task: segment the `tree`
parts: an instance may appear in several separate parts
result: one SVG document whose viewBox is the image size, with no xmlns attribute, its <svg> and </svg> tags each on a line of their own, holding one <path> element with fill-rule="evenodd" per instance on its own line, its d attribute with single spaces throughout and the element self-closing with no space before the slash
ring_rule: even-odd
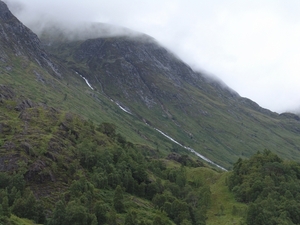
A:
<svg viewBox="0 0 300 225">
<path fill-rule="evenodd" d="M 206 208 L 204 207 L 198 207 L 194 213 L 194 220 L 195 220 L 197 225 L 204 225 L 206 224 L 205 220 L 206 222 Z"/>
<path fill-rule="evenodd" d="M 3 198 L 2 203 L 2 210 L 3 216 L 5 216 L 9 218 L 11 215 L 11 213 L 9 207 L 9 201 L 7 195 Z"/>
<path fill-rule="evenodd" d="M 56 225 L 65 224 L 66 214 L 65 203 L 61 200 L 56 203 L 54 211 L 52 217 L 49 221 L 47 225 Z"/>
<path fill-rule="evenodd" d="M 238 215 L 238 210 L 236 206 L 234 205 L 233 204 L 232 211 L 232 215 L 234 216 Z"/>
<path fill-rule="evenodd" d="M 91 225 L 98 225 L 98 222 L 96 217 L 94 213 L 91 217 Z"/>
<path fill-rule="evenodd" d="M 95 206 L 94 211 L 97 218 L 98 224 L 104 224 L 107 220 L 106 211 L 107 213 L 107 208 L 104 203 L 105 202 L 102 202 L 98 201 Z"/>
<path fill-rule="evenodd" d="M 146 186 L 146 198 L 150 200 L 151 200 L 158 191 L 158 188 L 156 183 L 154 182 L 152 182 Z"/>
<path fill-rule="evenodd" d="M 172 208 L 171 218 L 173 219 L 175 223 L 179 224 L 185 219 L 190 219 L 190 215 L 188 206 L 186 202 L 181 201 L 177 199 L 172 203 Z"/>
<path fill-rule="evenodd" d="M 108 214 L 107 217 L 107 224 L 110 225 L 117 225 L 116 219 L 117 219 L 116 215 L 116 211 L 113 209 L 111 209 Z"/>
<path fill-rule="evenodd" d="M 126 138 L 120 134 L 118 133 L 116 136 L 117 140 L 121 145 L 122 147 L 126 147 L 125 146 L 127 142 L 126 143 Z"/>
<path fill-rule="evenodd" d="M 113 188 L 117 187 L 121 182 L 120 181 L 120 176 L 118 172 L 117 171 L 113 171 L 115 172 L 108 174 L 108 185 Z"/>
<path fill-rule="evenodd" d="M 163 207 L 165 202 L 166 202 L 166 198 L 165 194 L 157 194 L 153 197 L 152 201 L 155 206 L 155 207 L 159 209 Z"/>
<path fill-rule="evenodd" d="M 6 188 L 9 184 L 10 180 L 10 176 L 4 172 L 0 172 L 0 189 L 2 189 Z"/>
<path fill-rule="evenodd" d="M 3 217 L 4 216 L 3 209 L 2 205 L 0 203 L 0 222 Z M 0 223 L 0 224 L 1 224 L 2 223 Z"/>
<path fill-rule="evenodd" d="M 133 210 L 129 211 L 126 215 L 125 220 L 125 225 L 136 225 L 137 223 L 137 213 L 134 211 Z"/>
<path fill-rule="evenodd" d="M 19 192 L 15 186 L 14 185 L 10 192 L 8 196 L 9 198 L 9 204 L 10 206 L 13 205 L 14 201 L 15 201 L 20 198 L 21 198 L 20 190 Z"/>
<path fill-rule="evenodd" d="M 9 186 L 10 186 L 9 189 L 12 189 L 14 187 L 22 193 L 23 193 L 23 192 L 25 188 L 25 183 L 24 176 L 22 174 L 18 173 L 17 173 L 13 175 Z"/>
<path fill-rule="evenodd" d="M 161 217 L 160 216 L 156 216 L 153 221 L 153 225 L 165 225 Z"/>
<path fill-rule="evenodd" d="M 205 206 L 207 208 L 210 206 L 211 202 L 211 194 L 210 187 L 207 185 L 204 186 L 199 189 L 199 200 L 198 204 L 201 206 Z"/>
<path fill-rule="evenodd" d="M 70 202 L 69 202 L 66 208 L 66 217 L 65 224 L 80 225 L 87 225 L 88 213 L 87 215 L 86 208 L 82 206 L 77 202 L 73 201 L 72 201 Z"/>
<path fill-rule="evenodd" d="M 139 225 L 150 225 L 150 223 L 149 223 L 144 220 L 143 220 L 141 221 L 140 221 Z"/>
<path fill-rule="evenodd" d="M 163 209 L 167 214 L 169 216 L 173 215 L 172 214 L 172 204 L 169 202 L 165 202 L 163 206 Z"/>
<path fill-rule="evenodd" d="M 123 193 L 122 189 L 120 185 L 118 185 L 115 190 L 113 202 L 114 207 L 117 212 L 122 213 L 124 211 L 123 198 Z"/>
<path fill-rule="evenodd" d="M 181 187 L 181 188 L 185 186 L 186 182 L 186 171 L 184 167 L 182 166 L 179 172 L 178 170 L 176 174 L 176 179 L 175 181 L 177 185 Z"/>
<path fill-rule="evenodd" d="M 143 182 L 137 186 L 136 194 L 141 197 L 144 197 L 145 196 L 145 192 L 146 184 Z"/>
<path fill-rule="evenodd" d="M 192 225 L 192 224 L 189 220 L 185 219 L 179 224 L 182 225 Z"/>
<path fill-rule="evenodd" d="M 30 188 L 26 189 L 23 197 L 16 200 L 13 205 L 12 208 L 12 212 L 16 215 L 20 217 L 31 219 L 39 223 L 43 223 L 45 219 L 44 213 L 44 209 L 40 202 L 36 200 L 31 190 L 29 189 Z"/>
<path fill-rule="evenodd" d="M 101 124 L 100 125 L 97 130 L 107 135 L 108 137 L 113 138 L 116 136 L 116 127 L 115 125 L 110 123 L 105 122 Z"/>
<path fill-rule="evenodd" d="M 221 204 L 219 208 L 219 215 L 222 216 L 224 215 L 224 206 Z"/>
<path fill-rule="evenodd" d="M 148 176 L 146 172 L 146 168 L 145 165 L 141 165 L 141 164 L 137 166 L 136 166 L 133 171 L 132 175 L 133 177 L 139 184 L 147 180 L 148 178 Z"/>
<path fill-rule="evenodd" d="M 157 215 L 154 219 L 152 224 L 155 225 L 169 225 L 170 223 L 170 222 L 165 216 L 161 215 Z"/>
</svg>

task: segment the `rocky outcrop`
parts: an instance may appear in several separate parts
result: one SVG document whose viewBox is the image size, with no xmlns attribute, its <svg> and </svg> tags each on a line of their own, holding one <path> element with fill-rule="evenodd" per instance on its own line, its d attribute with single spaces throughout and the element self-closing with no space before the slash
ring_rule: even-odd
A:
<svg viewBox="0 0 300 225">
<path fill-rule="evenodd" d="M 145 118 L 149 124 L 166 133 L 180 142 L 220 164 L 225 161 L 231 164 L 236 161 L 238 157 L 244 157 L 254 153 L 259 145 L 281 153 L 281 146 L 286 146 L 290 152 L 298 151 L 297 141 L 300 125 L 299 120 L 287 121 L 286 116 L 282 116 L 261 107 L 253 101 L 242 97 L 223 83 L 200 72 L 195 71 L 169 51 L 161 46 L 153 39 L 141 35 L 133 37 L 120 36 L 90 39 L 74 42 L 70 40 L 53 43 L 47 50 L 61 60 L 66 67 L 84 76 L 95 90 L 103 93 L 115 103 L 119 103 L 131 112 L 134 117 Z M 227 155 L 225 160 L 223 155 Z"/>
<path fill-rule="evenodd" d="M 34 103 L 30 100 L 26 99 L 27 100 L 23 100 L 19 103 L 18 104 L 15 108 L 15 110 L 20 111 L 22 111 L 27 108 L 32 108 L 38 105 L 39 104 Z"/>
<path fill-rule="evenodd" d="M 15 96 L 15 94 L 13 90 L 9 87 L 4 85 L 0 85 L 0 100 L 4 100 L 13 99 Z"/>
<path fill-rule="evenodd" d="M 195 161 L 188 156 L 186 155 L 181 155 L 177 153 L 173 152 L 171 153 L 167 156 L 168 161 L 169 160 L 172 160 L 178 162 L 183 165 L 185 166 L 189 165 L 187 166 L 198 167 L 203 167 L 204 165 L 204 163 L 198 160 Z"/>
<path fill-rule="evenodd" d="M 37 183 L 43 183 L 47 181 L 50 181 L 55 182 L 55 180 L 56 180 L 54 175 L 45 162 L 41 160 L 36 160 L 35 162 L 31 164 L 28 170 L 25 174 L 24 176 L 27 181 L 29 181 Z"/>
<path fill-rule="evenodd" d="M 0 1 L 0 19 L 6 21 L 11 20 L 9 19 L 13 19 L 14 16 L 11 14 L 6 4 L 2 1 Z"/>
<path fill-rule="evenodd" d="M 16 171 L 18 168 L 18 164 L 22 159 L 19 154 L 10 154 L 12 155 L 1 156 L 0 159 L 0 172 L 9 172 Z"/>
<path fill-rule="evenodd" d="M 57 69 L 57 67 L 51 60 L 47 54 L 41 46 L 41 43 L 38 37 L 28 28 L 19 21 L 10 11 L 7 6 L 4 2 L 0 1 L 0 53 L 0 59 L 4 59 L 1 61 L 9 61 L 12 56 L 26 58 L 34 62 L 48 70 L 52 74 L 58 77 L 61 77 L 61 75 Z"/>
</svg>

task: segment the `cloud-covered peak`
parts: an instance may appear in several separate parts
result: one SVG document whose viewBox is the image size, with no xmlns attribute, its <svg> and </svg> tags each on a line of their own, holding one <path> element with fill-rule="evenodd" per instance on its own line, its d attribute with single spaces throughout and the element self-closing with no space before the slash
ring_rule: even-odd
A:
<svg viewBox="0 0 300 225">
<path fill-rule="evenodd" d="M 300 52 L 299 34 L 300 26 L 300 4 L 299 0 L 281 1 L 259 0 L 247 1 L 229 0 L 203 1 L 195 0 L 187 1 L 179 0 L 175 1 L 171 0 L 160 1 L 156 0 L 148 1 L 129 0 L 125 1 L 113 0 L 108 1 L 100 0 L 75 1 L 67 0 L 62 1 L 54 0 L 5 0 L 16 16 L 25 24 L 37 33 L 50 22 L 66 23 L 69 27 L 74 27 L 82 22 L 108 23 L 150 35 L 176 54 L 195 69 L 200 69 L 218 77 L 243 96 L 250 98 L 267 108 L 279 112 L 298 108 L 300 100 L 299 52 Z"/>
</svg>

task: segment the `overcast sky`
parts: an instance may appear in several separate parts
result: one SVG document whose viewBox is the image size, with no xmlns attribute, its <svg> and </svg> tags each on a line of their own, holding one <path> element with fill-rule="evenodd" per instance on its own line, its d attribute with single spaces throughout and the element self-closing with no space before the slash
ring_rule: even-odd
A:
<svg viewBox="0 0 300 225">
<path fill-rule="evenodd" d="M 261 106 L 277 112 L 300 110 L 300 0 L 294 0 L 172 0 L 3 0 L 16 6 L 17 2 L 22 3 L 22 7 L 18 6 L 14 11 L 18 18 L 26 25 L 30 27 L 33 21 L 61 20 L 103 22 L 127 27 L 150 35 L 172 51 L 195 69 L 207 72 L 219 78 L 242 96 L 249 98 L 256 102 Z"/>
</svg>

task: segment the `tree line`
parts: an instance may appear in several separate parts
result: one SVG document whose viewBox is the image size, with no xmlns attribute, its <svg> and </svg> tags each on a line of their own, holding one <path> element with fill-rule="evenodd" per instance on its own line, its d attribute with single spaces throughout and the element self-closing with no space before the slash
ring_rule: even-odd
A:
<svg viewBox="0 0 300 225">
<path fill-rule="evenodd" d="M 296 224 L 300 224 L 300 164 L 296 162 L 286 161 L 283 160 L 275 154 L 268 150 L 264 150 L 262 153 L 258 152 L 249 159 L 239 159 L 235 164 L 227 182 L 229 188 L 234 194 L 237 201 L 247 203 L 248 207 L 245 219 L 245 224 L 268 225 L 285 224 L 289 225 Z"/>
</svg>

